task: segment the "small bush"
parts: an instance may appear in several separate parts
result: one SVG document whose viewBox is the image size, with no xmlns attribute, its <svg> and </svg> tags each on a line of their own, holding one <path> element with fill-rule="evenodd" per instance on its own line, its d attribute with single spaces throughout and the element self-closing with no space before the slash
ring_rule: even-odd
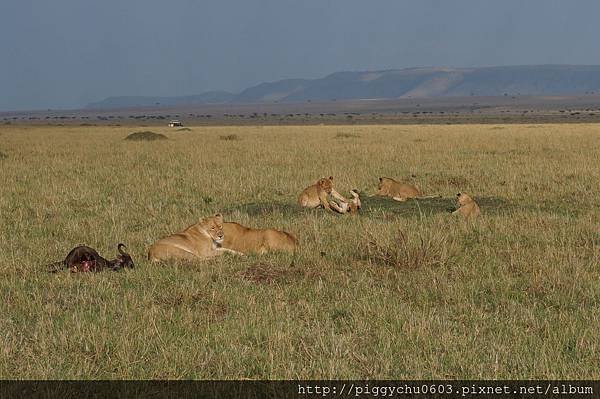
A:
<svg viewBox="0 0 600 399">
<path fill-rule="evenodd" d="M 8 158 L 8 155 L 4 154 L 6 153 L 0 152 L 0 160 Z"/>
<path fill-rule="evenodd" d="M 438 230 L 420 232 L 415 234 L 411 239 L 406 232 L 399 230 L 396 236 L 391 242 L 382 242 L 382 238 L 369 235 L 362 242 L 360 250 L 363 259 L 372 265 L 387 266 L 402 269 L 416 269 L 426 267 L 437 267 L 446 265 L 454 255 L 456 247 L 455 242 Z"/>
<path fill-rule="evenodd" d="M 229 141 L 239 140 L 239 137 L 235 134 L 231 134 L 229 135 L 225 135 L 219 136 L 220 140 Z"/>
<path fill-rule="evenodd" d="M 469 180 L 463 176 L 445 176 L 435 179 L 435 183 L 441 185 L 446 185 L 451 186 L 458 189 L 463 189 L 468 186 L 469 182 Z"/>
<path fill-rule="evenodd" d="M 161 140 L 165 140 L 169 139 L 164 135 L 159 133 L 157 133 L 150 131 L 139 131 L 141 132 L 136 132 L 132 133 L 125 138 L 125 140 L 140 141 L 149 141 Z"/>
<path fill-rule="evenodd" d="M 184 128 L 180 128 L 175 131 L 192 131 L 192 129 L 185 127 Z"/>
</svg>

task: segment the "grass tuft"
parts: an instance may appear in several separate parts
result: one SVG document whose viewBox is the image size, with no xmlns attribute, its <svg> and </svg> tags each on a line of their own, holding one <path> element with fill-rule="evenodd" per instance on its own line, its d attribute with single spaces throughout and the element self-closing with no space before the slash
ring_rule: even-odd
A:
<svg viewBox="0 0 600 399">
<path fill-rule="evenodd" d="M 409 234 L 399 229 L 394 239 L 390 243 L 380 237 L 376 237 L 372 234 L 367 234 L 359 248 L 359 252 L 363 258 L 371 265 L 378 266 L 387 266 L 399 269 L 415 269 L 447 266 L 456 252 L 456 244 L 445 234 L 436 230 L 413 233 Z"/>
<path fill-rule="evenodd" d="M 233 141 L 238 140 L 240 139 L 238 135 L 234 134 L 231 134 L 227 135 L 223 135 L 219 136 L 219 139 L 225 141 Z"/>
</svg>

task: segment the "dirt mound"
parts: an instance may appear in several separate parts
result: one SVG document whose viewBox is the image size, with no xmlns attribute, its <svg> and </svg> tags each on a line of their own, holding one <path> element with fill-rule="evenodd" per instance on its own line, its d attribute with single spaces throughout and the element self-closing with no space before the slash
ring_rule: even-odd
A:
<svg viewBox="0 0 600 399">
<path fill-rule="evenodd" d="M 150 131 L 142 131 L 138 132 L 135 132 L 128 135 L 125 139 L 126 140 L 139 141 L 149 141 L 161 140 L 165 140 L 169 139 L 164 135 L 159 133 L 157 133 Z"/>
</svg>

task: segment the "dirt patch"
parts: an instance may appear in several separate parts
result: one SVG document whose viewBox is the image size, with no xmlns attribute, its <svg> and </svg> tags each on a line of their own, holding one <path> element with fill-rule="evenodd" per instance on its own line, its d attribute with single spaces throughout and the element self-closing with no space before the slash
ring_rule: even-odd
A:
<svg viewBox="0 0 600 399">
<path fill-rule="evenodd" d="M 250 266 L 245 270 L 239 273 L 239 276 L 243 279 L 257 284 L 266 285 L 278 283 L 289 283 L 295 280 L 299 280 L 305 278 L 314 279 L 322 277 L 318 271 L 308 270 L 301 268 L 290 266 L 282 266 L 269 264 L 265 262 L 259 262 Z"/>
<path fill-rule="evenodd" d="M 210 320 L 219 320 L 224 318 L 228 312 L 228 306 L 224 303 L 214 300 L 202 292 L 197 291 L 195 292 L 170 292 L 157 295 L 153 298 L 153 303 L 158 306 L 171 309 L 174 308 L 193 308 Z"/>
<path fill-rule="evenodd" d="M 142 131 L 138 132 L 135 132 L 128 135 L 125 139 L 126 140 L 137 141 L 149 141 L 164 140 L 168 140 L 168 139 L 165 135 L 158 133 L 157 133 L 150 131 Z"/>
</svg>

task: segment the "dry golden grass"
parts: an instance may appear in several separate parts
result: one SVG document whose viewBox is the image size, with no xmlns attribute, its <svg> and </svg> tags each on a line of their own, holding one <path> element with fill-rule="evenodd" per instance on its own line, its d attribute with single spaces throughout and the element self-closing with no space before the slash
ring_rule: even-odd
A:
<svg viewBox="0 0 600 399">
<path fill-rule="evenodd" d="M 390 126 L 196 127 L 188 132 L 152 127 L 170 140 L 132 143 L 122 139 L 141 127 L 0 127 L 0 209 L 0 378 L 600 378 L 600 318 L 598 308 L 600 301 L 600 126 L 591 124 L 546 125 Z M 165 266 L 146 263 L 146 250 L 152 242 L 218 210 L 229 220 L 256 227 L 274 227 L 295 233 L 302 245 L 295 259 L 286 255 L 241 258 L 226 256 L 213 261 Z M 93 274 L 45 273 L 44 264 L 63 258 L 74 245 L 85 243 L 111 258 L 118 242 L 126 243 L 138 267 L 130 272 Z M 294 204 L 299 191 L 320 177 L 334 175 L 336 189 L 346 195 L 352 187 L 362 190 L 364 207 L 360 216 L 338 216 L 299 208 Z M 442 198 L 402 203 L 366 197 L 374 192 L 379 175 L 413 182 L 427 194 L 442 194 Z M 457 191 L 466 191 L 479 202 L 484 216 L 470 225 L 448 214 Z"/>
</svg>

